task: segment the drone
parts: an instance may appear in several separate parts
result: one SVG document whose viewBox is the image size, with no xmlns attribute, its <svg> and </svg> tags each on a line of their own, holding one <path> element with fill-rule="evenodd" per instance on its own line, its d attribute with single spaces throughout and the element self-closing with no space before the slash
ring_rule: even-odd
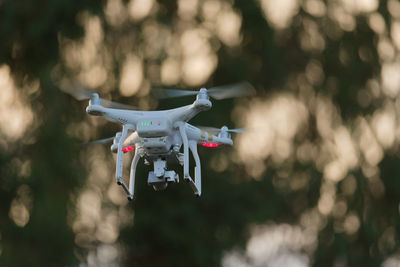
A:
<svg viewBox="0 0 400 267">
<path fill-rule="evenodd" d="M 98 140 L 90 143 L 103 143 L 112 142 L 111 151 L 117 154 L 115 176 L 117 184 L 121 186 L 126 193 L 128 200 L 133 200 L 135 193 L 135 186 L 136 170 L 139 160 L 143 158 L 146 165 L 153 165 L 153 170 L 148 173 L 147 183 L 157 191 L 165 190 L 169 183 L 179 183 L 179 175 L 173 170 L 168 170 L 167 166 L 171 164 L 180 164 L 183 168 L 183 179 L 189 183 L 196 197 L 201 197 L 201 166 L 197 146 L 200 145 L 210 148 L 234 145 L 230 133 L 242 133 L 244 129 L 229 129 L 225 125 L 220 128 L 206 127 L 196 127 L 187 122 L 201 112 L 211 109 L 212 105 L 210 97 L 218 100 L 223 99 L 250 95 L 255 92 L 254 88 L 247 82 L 240 83 L 207 89 L 203 88 L 197 91 L 174 89 L 153 89 L 153 94 L 160 99 L 185 96 L 196 95 L 196 99 L 192 104 L 167 110 L 145 111 L 126 109 L 130 106 L 100 98 L 98 94 L 90 91 L 70 92 L 77 100 L 90 99 L 86 111 L 89 115 L 101 116 L 110 121 L 122 125 L 122 131 L 117 132 L 114 137 Z M 125 183 L 123 177 L 123 166 L 124 154 L 130 151 L 134 151 L 130 169 L 129 185 Z M 194 180 L 189 174 L 189 149 L 194 159 Z"/>
</svg>

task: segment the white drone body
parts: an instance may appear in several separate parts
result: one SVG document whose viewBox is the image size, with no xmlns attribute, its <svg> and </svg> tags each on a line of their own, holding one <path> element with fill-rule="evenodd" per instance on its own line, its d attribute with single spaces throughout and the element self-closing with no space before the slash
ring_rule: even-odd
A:
<svg viewBox="0 0 400 267">
<path fill-rule="evenodd" d="M 202 88 L 194 94 L 198 94 L 193 104 L 173 109 L 158 111 L 143 111 L 109 108 L 102 106 L 102 102 L 97 93 L 92 93 L 86 112 L 91 115 L 102 116 L 108 120 L 122 125 L 122 132 L 118 132 L 114 138 L 111 150 L 117 153 L 116 170 L 116 182 L 123 187 L 129 200 L 133 200 L 135 193 L 134 189 L 136 169 L 139 159 L 144 158 L 145 164 L 153 164 L 154 170 L 148 174 L 148 184 L 153 186 L 155 190 L 164 190 L 169 183 L 179 182 L 179 175 L 172 170 L 167 169 L 168 164 L 183 164 L 183 177 L 191 186 L 196 197 L 201 196 L 201 166 L 197 148 L 198 143 L 208 147 L 214 147 L 222 145 L 229 146 L 234 145 L 229 132 L 240 132 L 240 130 L 230 130 L 225 126 L 218 130 L 219 133 L 215 134 L 189 124 L 188 121 L 202 111 L 209 110 L 212 106 L 207 90 Z M 134 156 L 131 163 L 129 183 L 127 187 L 123 179 L 123 163 L 124 153 L 134 149 Z M 189 149 L 192 154 L 195 162 L 194 173 L 194 180 L 189 174 Z M 183 146 L 183 153 L 179 152 Z"/>
</svg>

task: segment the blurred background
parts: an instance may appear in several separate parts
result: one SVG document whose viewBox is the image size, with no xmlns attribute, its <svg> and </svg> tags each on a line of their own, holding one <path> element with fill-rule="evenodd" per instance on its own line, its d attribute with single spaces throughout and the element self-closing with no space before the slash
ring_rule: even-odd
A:
<svg viewBox="0 0 400 267">
<path fill-rule="evenodd" d="M 230 267 L 287 266 L 377 266 L 392 267 L 400 265 L 400 163 L 399 158 L 400 126 L 400 2 L 396 0 L 279 0 L 94 0 L 68 1 L 0 0 L 0 266 L 216 266 Z M 163 192 L 156 192 L 146 184 L 149 167 L 139 163 L 135 202 L 128 202 L 122 188 L 117 186 L 114 179 L 115 157 L 106 145 L 81 145 L 92 140 L 113 136 L 121 127 L 85 113 L 87 101 L 79 102 L 64 92 L 80 87 L 96 91 L 103 97 L 149 110 L 171 108 L 194 102 L 192 97 L 161 101 L 151 96 L 151 87 L 195 89 L 244 81 L 249 81 L 257 90 L 257 96 L 231 100 L 214 101 L 213 109 L 200 114 L 190 122 L 196 125 L 243 127 L 251 130 L 235 137 L 233 148 L 215 149 L 199 148 L 203 175 L 203 196 L 196 199 L 187 183 L 174 184 Z M 127 173 L 130 160 L 125 160 Z"/>
</svg>

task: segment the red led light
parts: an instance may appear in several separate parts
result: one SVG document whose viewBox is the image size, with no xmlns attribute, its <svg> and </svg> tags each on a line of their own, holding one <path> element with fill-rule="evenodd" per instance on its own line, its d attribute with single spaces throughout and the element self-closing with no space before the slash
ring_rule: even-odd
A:
<svg viewBox="0 0 400 267">
<path fill-rule="evenodd" d="M 128 152 L 135 149 L 133 148 L 135 147 L 130 146 L 122 148 L 123 153 L 124 152 Z"/>
<path fill-rule="evenodd" d="M 203 146 L 208 147 L 217 147 L 220 145 L 216 143 L 202 143 Z"/>
</svg>

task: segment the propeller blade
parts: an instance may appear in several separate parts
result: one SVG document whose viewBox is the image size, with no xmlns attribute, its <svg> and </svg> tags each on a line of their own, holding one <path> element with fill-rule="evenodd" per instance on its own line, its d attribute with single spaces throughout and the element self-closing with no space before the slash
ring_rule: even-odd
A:
<svg viewBox="0 0 400 267">
<path fill-rule="evenodd" d="M 239 129 L 228 129 L 228 132 L 237 133 L 242 133 L 246 131 L 246 130 L 242 128 L 237 128 Z"/>
<path fill-rule="evenodd" d="M 118 109 L 124 109 L 137 110 L 138 108 L 138 107 L 130 105 L 124 104 L 117 102 L 108 100 L 101 98 L 100 99 L 102 104 L 106 107 Z"/>
<path fill-rule="evenodd" d="M 208 95 L 213 98 L 218 100 L 237 97 L 251 95 L 255 94 L 255 89 L 250 83 L 246 82 L 237 83 L 228 85 L 213 87 L 207 90 Z M 177 89 L 173 89 L 154 88 L 152 91 L 153 95 L 160 99 L 164 99 L 171 98 L 187 96 L 196 95 L 200 92 L 198 91 L 185 90 Z"/>
<path fill-rule="evenodd" d="M 61 86 L 61 90 L 66 93 L 70 95 L 76 99 L 76 100 L 81 101 L 90 99 L 92 95 L 94 92 L 86 88 L 81 87 L 77 86 Z"/>
<path fill-rule="evenodd" d="M 94 144 L 106 144 L 112 141 L 114 141 L 112 140 L 116 137 L 110 137 L 108 138 L 107 138 L 96 140 L 86 143 L 87 145 Z"/>
<path fill-rule="evenodd" d="M 179 97 L 187 96 L 192 95 L 197 95 L 198 93 L 198 91 L 194 91 L 177 89 L 169 89 L 157 88 L 153 88 L 152 91 L 153 95 L 157 97 L 159 99 L 163 99 Z"/>
<path fill-rule="evenodd" d="M 62 88 L 62 91 L 69 94 L 79 101 L 86 100 L 90 99 L 93 93 L 95 93 L 95 92 L 89 89 L 77 86 L 73 86 L 75 87 L 68 87 Z M 106 107 L 120 109 L 134 109 L 132 110 L 139 109 L 136 107 L 131 105 L 123 104 L 118 102 L 107 100 L 102 98 L 98 98 L 100 99 L 102 104 Z"/>
<path fill-rule="evenodd" d="M 231 98 L 245 96 L 254 95 L 256 91 L 255 90 L 254 88 L 250 83 L 246 82 L 239 82 L 241 83 L 237 83 L 223 86 L 219 86 L 211 88 L 207 90 L 209 96 L 213 97 L 213 98 L 218 100 Z"/>
</svg>

